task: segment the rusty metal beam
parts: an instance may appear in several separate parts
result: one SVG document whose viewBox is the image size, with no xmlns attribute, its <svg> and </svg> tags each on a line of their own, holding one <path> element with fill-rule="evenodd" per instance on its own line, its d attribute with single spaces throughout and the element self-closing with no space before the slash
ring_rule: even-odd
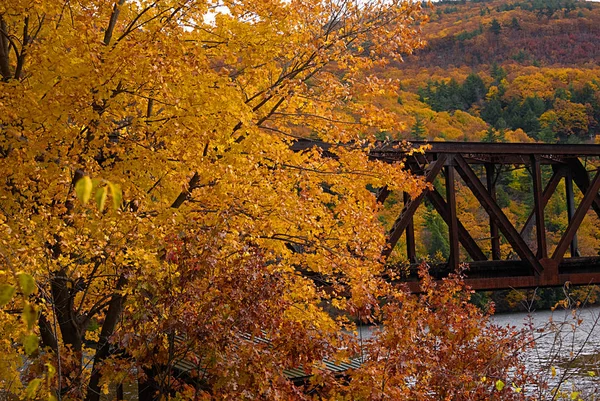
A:
<svg viewBox="0 0 600 401">
<path fill-rule="evenodd" d="M 589 187 L 590 183 L 589 176 L 586 169 L 578 158 L 572 158 L 568 160 L 569 171 L 571 171 L 573 180 L 582 193 L 586 193 Z M 597 195 L 591 205 L 600 219 L 600 195 Z"/>
<path fill-rule="evenodd" d="M 407 258 L 410 263 L 416 263 L 416 250 L 414 230 L 414 220 L 411 215 L 411 217 L 408 224 L 406 230 L 406 238 Z M 403 198 L 405 207 L 410 201 L 410 195 L 404 191 Z"/>
<path fill-rule="evenodd" d="M 573 184 L 572 173 L 569 171 L 565 177 L 565 188 L 566 196 L 567 212 L 568 224 L 571 224 L 575 211 L 575 205 L 573 188 Z M 578 256 L 578 244 L 577 237 L 576 232 L 570 242 L 570 251 L 571 257 Z"/>
<path fill-rule="evenodd" d="M 521 155 L 530 156 L 530 155 L 551 156 L 596 156 L 600 155 L 600 145 L 592 144 L 551 144 L 529 143 L 494 143 L 472 142 L 411 142 L 408 150 L 420 147 L 426 145 L 431 148 L 426 153 L 449 154 L 457 153 L 466 154 Z M 400 153 L 398 141 L 389 143 L 383 143 L 379 146 L 376 146 L 371 153 L 376 156 L 379 153 Z M 542 163 L 549 163 L 553 162 L 551 158 Z"/>
<path fill-rule="evenodd" d="M 406 229 L 416 210 L 422 201 L 425 195 L 424 190 L 407 205 L 403 209 L 400 215 L 394 223 L 390 231 L 386 245 L 386 246 L 382 252 L 382 256 L 386 259 L 391 253 L 394 247 L 397 243 L 402 234 Z M 440 172 L 446 160 L 446 155 L 442 155 L 431 165 L 430 165 L 425 178 L 426 183 L 431 184 Z"/>
<path fill-rule="evenodd" d="M 501 164 L 505 162 L 502 158 L 506 158 L 506 161 L 520 160 L 510 156 L 523 156 L 524 163 L 528 163 L 527 159 L 531 155 L 539 155 L 541 164 L 550 164 L 563 163 L 569 158 L 591 156 L 600 156 L 600 145 L 592 144 L 550 144 L 528 143 L 491 143 L 469 142 L 417 142 L 396 141 L 392 142 L 381 142 L 375 145 L 369 152 L 371 157 L 384 159 L 392 161 L 404 160 L 409 152 L 424 145 L 430 147 L 426 154 L 461 153 L 465 157 L 482 155 L 486 156 L 478 162 L 475 156 L 473 162 L 484 163 L 484 158 L 491 157 L 495 160 L 486 160 Z M 292 144 L 291 149 L 295 151 L 302 151 L 318 147 L 327 155 L 332 147 L 338 146 L 350 149 L 365 148 L 367 147 L 353 143 L 345 144 L 332 144 L 317 140 L 299 139 Z"/>
<path fill-rule="evenodd" d="M 491 258 L 494 260 L 499 260 L 501 256 L 500 253 L 500 238 L 498 228 L 493 218 L 490 217 L 489 220 L 490 231 L 491 245 Z M 494 164 L 490 163 L 485 163 L 486 175 L 486 179 L 487 189 L 490 196 L 495 202 L 496 200 L 495 177 L 496 173 Z"/>
<path fill-rule="evenodd" d="M 446 194 L 449 218 L 447 223 L 448 227 L 450 252 L 448 264 L 451 269 L 454 270 L 458 268 L 460 256 L 459 251 L 459 240 L 457 219 L 456 206 L 455 177 L 455 171 L 453 166 L 447 165 L 444 170 L 446 189 Z"/>
<path fill-rule="evenodd" d="M 454 159 L 456 163 L 456 168 L 466 184 L 470 189 L 490 216 L 494 219 L 499 228 L 502 232 L 515 251 L 523 260 L 527 262 L 533 271 L 537 274 L 542 274 L 543 268 L 539 261 L 530 249 L 498 205 L 491 197 L 479 179 L 461 155 L 456 155 Z"/>
<path fill-rule="evenodd" d="M 594 200 L 598 196 L 598 192 L 600 188 L 600 169 L 596 174 L 588 189 L 573 216 L 558 244 L 551 258 L 559 265 L 563 258 L 567 248 L 568 248 L 587 212 L 591 206 Z"/>
<path fill-rule="evenodd" d="M 459 240 L 472 259 L 476 261 L 481 261 L 488 260 L 486 256 L 461 222 L 457 220 Z M 448 225 L 450 217 L 447 204 L 442 195 L 434 188 L 433 188 L 425 194 L 428 200 Z"/>
<path fill-rule="evenodd" d="M 541 170 L 540 168 L 539 157 L 532 155 L 531 158 L 533 185 L 534 209 L 536 224 L 537 256 L 538 259 L 547 258 L 547 250 L 546 235 L 544 213 L 544 208 L 545 204 L 543 203 Z"/>
<path fill-rule="evenodd" d="M 523 261 L 496 261 L 474 262 L 469 264 L 466 275 L 465 283 L 475 290 L 486 290 L 516 288 L 528 288 L 562 286 L 566 282 L 576 285 L 600 284 L 600 257 L 579 257 L 564 259 L 560 264 L 558 273 L 550 277 L 522 275 L 518 267 Z M 404 280 L 409 286 L 412 292 L 421 292 L 417 274 L 419 266 L 415 264 L 410 267 L 410 274 L 404 276 Z M 439 265 L 428 267 L 438 281 L 449 273 L 450 269 L 445 269 L 445 273 L 441 277 L 435 272 L 445 266 Z"/>
<path fill-rule="evenodd" d="M 466 277 L 464 281 L 471 289 L 476 290 L 524 289 L 527 288 L 552 287 L 561 286 L 568 282 L 572 285 L 588 285 L 600 283 L 600 273 L 576 273 L 574 274 L 561 274 L 557 275 L 555 280 L 551 281 L 544 280 L 539 276 L 527 276 L 484 278 L 470 278 Z M 411 281 L 406 283 L 412 293 L 421 293 L 422 289 L 419 281 Z"/>
<path fill-rule="evenodd" d="M 541 200 L 541 204 L 544 209 L 545 207 L 556 190 L 557 187 L 561 180 L 566 174 L 565 168 L 561 166 L 553 170 L 553 174 L 549 181 L 544 189 L 543 194 Z M 529 215 L 527 220 L 520 232 L 520 234 L 523 238 L 524 233 L 531 228 L 535 220 L 535 209 Z"/>
<path fill-rule="evenodd" d="M 382 187 L 377 190 L 376 197 L 376 201 L 379 203 L 383 204 L 391 192 L 387 186 L 387 185 L 383 187 Z"/>
</svg>

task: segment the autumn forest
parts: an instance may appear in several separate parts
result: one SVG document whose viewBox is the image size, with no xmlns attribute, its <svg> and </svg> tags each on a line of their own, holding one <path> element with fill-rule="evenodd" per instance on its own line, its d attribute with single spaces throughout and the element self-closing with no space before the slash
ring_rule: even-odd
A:
<svg viewBox="0 0 600 401">
<path fill-rule="evenodd" d="M 404 240 L 385 253 L 388 230 L 402 208 L 402 196 L 418 196 L 428 185 L 400 162 L 388 163 L 369 157 L 369 151 L 385 141 L 446 141 L 600 144 L 600 3 L 572 0 L 498 0 L 421 2 L 401 0 L 35 0 L 5 0 L 0 5 L 0 400 L 425 400 L 491 400 L 581 399 L 580 389 L 561 390 L 555 367 L 544 366 L 551 380 L 526 364 L 524 352 L 535 347 L 533 331 L 493 323 L 494 310 L 515 310 L 525 303 L 541 308 L 559 308 L 594 303 L 600 294 L 596 287 L 476 293 L 466 286 L 460 270 L 441 281 L 430 278 L 427 264 L 445 260 L 449 254 L 446 224 L 426 201 L 416 213 L 414 223 L 422 293 L 411 294 L 391 267 L 407 264 Z M 522 167 L 503 171 L 498 186 L 498 202 L 514 224 L 522 224 L 533 207 L 531 176 Z M 490 253 L 485 213 L 457 179 L 457 211 L 484 253 Z M 553 248 L 568 225 L 563 192 L 557 191 L 546 207 L 548 247 Z M 599 255 L 600 223 L 590 212 L 579 230 L 579 249 L 583 255 Z M 315 140 L 328 146 L 294 150 L 297 140 Z M 508 259 L 512 250 L 503 237 L 500 252 Z M 377 193 L 383 188 L 390 193 L 385 202 L 378 202 Z M 596 367 L 585 374 L 593 379 L 600 373 Z"/>
</svg>

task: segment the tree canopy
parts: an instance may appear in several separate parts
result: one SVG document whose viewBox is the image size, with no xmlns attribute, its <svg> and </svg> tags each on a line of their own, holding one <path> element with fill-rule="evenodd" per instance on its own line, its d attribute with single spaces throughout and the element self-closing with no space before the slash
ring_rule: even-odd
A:
<svg viewBox="0 0 600 401">
<path fill-rule="evenodd" d="M 380 299 L 394 293 L 388 315 L 403 314 L 401 293 L 383 281 L 384 266 L 380 256 L 386 240 L 372 188 L 387 186 L 390 190 L 416 194 L 424 185 L 399 166 L 369 160 L 366 154 L 377 133 L 399 128 L 398 118 L 370 101 L 375 96 L 398 90 L 389 81 L 370 76 L 364 71 L 405 55 L 420 45 L 417 25 L 424 19 L 419 1 L 251 0 L 213 2 L 184 0 L 55 2 L 10 0 L 0 5 L 0 286 L 0 387 L 23 398 L 96 400 L 113 384 L 138 381 L 140 398 L 155 399 L 159 397 L 277 399 L 308 398 L 317 391 L 323 397 L 340 398 L 369 384 L 369 376 L 385 383 L 388 370 L 360 370 L 352 388 L 321 368 L 323 359 L 341 361 L 357 354 L 356 340 L 340 330 L 352 327 L 350 318 L 366 321 L 381 318 Z M 489 355 L 485 318 L 468 309 L 463 320 L 479 324 L 468 330 L 468 339 L 482 338 L 476 351 L 462 356 L 507 360 L 507 364 L 484 365 L 457 380 L 461 382 L 491 373 L 506 380 L 515 350 L 501 347 Z M 394 394 L 426 394 L 429 383 L 443 377 L 419 376 L 422 366 L 395 376 Z M 332 143 L 327 155 L 316 149 L 294 153 L 289 145 L 300 136 Z M 282 372 L 300 366 L 313 375 L 309 391 L 291 385 Z M 414 320 L 407 332 L 394 325 L 389 333 L 403 333 L 405 345 L 421 326 Z M 193 364 L 184 381 L 174 369 L 179 360 Z M 455 332 L 442 329 L 439 333 L 418 331 L 434 342 Z M 475 382 L 482 395 L 499 390 L 485 381 Z M 463 306 L 465 300 L 448 296 L 449 305 Z M 419 386 L 408 385 L 409 377 L 419 377 Z M 464 351 L 472 346 L 465 342 L 455 345 Z M 426 303 L 413 306 L 426 314 Z M 434 313 L 445 313 L 441 304 Z"/>
</svg>

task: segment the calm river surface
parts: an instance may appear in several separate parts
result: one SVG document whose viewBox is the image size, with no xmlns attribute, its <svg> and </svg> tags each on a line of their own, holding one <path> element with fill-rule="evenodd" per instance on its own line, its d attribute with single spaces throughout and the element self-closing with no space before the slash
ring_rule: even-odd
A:
<svg viewBox="0 0 600 401">
<path fill-rule="evenodd" d="M 560 383 L 560 389 L 570 394 L 574 389 L 580 393 L 579 398 L 586 400 L 600 400 L 600 307 L 592 307 L 575 311 L 560 309 L 553 311 L 536 311 L 529 313 L 522 313 L 500 314 L 492 317 L 492 323 L 504 326 L 508 325 L 531 330 L 535 339 L 535 344 L 533 348 L 525 352 L 525 362 L 531 370 L 540 372 L 540 378 L 548 383 L 551 388 L 556 388 Z M 540 399 L 551 399 L 549 392 L 540 392 Z M 533 386 L 529 391 L 541 391 Z"/>
<path fill-rule="evenodd" d="M 600 399 L 600 306 L 575 310 L 535 311 L 528 313 L 520 313 L 500 314 L 492 316 L 491 322 L 501 326 L 510 326 L 519 329 L 526 329 L 533 337 L 535 341 L 532 347 L 524 351 L 524 360 L 531 373 L 537 375 L 535 382 L 525 387 L 525 391 L 540 400 L 551 400 L 570 399 L 574 392 L 578 393 L 574 400 L 596 401 Z M 360 327 L 359 332 L 365 340 L 371 337 L 377 329 L 372 327 Z M 552 390 L 558 388 L 563 392 L 562 398 L 558 396 L 554 397 Z M 538 386 L 544 382 L 547 386 Z"/>
</svg>

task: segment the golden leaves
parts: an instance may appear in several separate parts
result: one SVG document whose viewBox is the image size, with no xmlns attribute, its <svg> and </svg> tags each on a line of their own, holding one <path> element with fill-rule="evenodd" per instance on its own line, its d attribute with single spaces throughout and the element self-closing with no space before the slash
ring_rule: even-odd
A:
<svg viewBox="0 0 600 401">
<path fill-rule="evenodd" d="M 113 338 L 142 362 L 151 340 L 159 358 L 168 358 L 169 332 L 184 333 L 212 373 L 231 372 L 225 381 L 239 373 L 253 380 L 224 384 L 223 392 L 257 392 L 276 383 L 281 394 L 292 394 L 282 368 L 319 361 L 339 345 L 340 324 L 322 305 L 331 298 L 327 309 L 373 311 L 382 292 L 380 254 L 385 238 L 372 188 L 387 185 L 394 190 L 416 193 L 423 185 L 398 167 L 370 160 L 362 144 L 373 142 L 372 133 L 396 127 L 397 120 L 369 100 L 396 91 L 389 81 L 366 80 L 364 68 L 373 66 L 384 46 L 396 55 L 416 44 L 416 34 L 407 27 L 420 19 L 417 3 L 350 1 L 346 2 L 249 0 L 224 3 L 229 12 L 204 21 L 209 5 L 203 2 L 124 2 L 115 18 L 112 2 L 93 1 L 67 5 L 42 0 L 31 5 L 30 15 L 46 15 L 37 39 L 27 50 L 22 79 L 1 84 L 0 114 L 4 116 L 2 129 L 11 133 L 1 139 L 0 200 L 3 218 L 11 232 L 1 244 L 14 252 L 21 292 L 32 300 L 23 304 L 24 351 L 35 359 L 37 323 L 62 319 L 58 332 L 48 331 L 60 345 L 44 354 L 53 359 L 60 348 L 65 361 L 62 384 L 78 399 L 86 377 L 79 374 L 83 338 L 99 340 L 97 324 L 105 324 L 109 300 L 127 297 Z M 357 148 L 334 147 L 325 155 L 319 151 L 293 152 L 289 147 L 295 137 L 311 136 L 335 143 L 355 142 Z M 11 0 L 10 35 L 22 35 L 23 3 Z M 264 330 L 275 345 L 274 349 L 242 346 L 241 335 L 262 336 Z M 13 302 L 16 283 L 0 283 L 0 303 Z M 34 396 L 43 387 L 36 377 L 28 391 Z M 251 375 L 242 360 L 266 376 Z M 9 331 L 10 320 L 2 315 L 0 327 Z M 75 171 L 85 171 L 85 176 L 73 183 Z M 125 288 L 116 287 L 122 277 L 129 279 Z M 45 360 L 39 359 L 35 368 L 42 372 Z M 121 373 L 94 368 L 93 372 Z"/>
</svg>

